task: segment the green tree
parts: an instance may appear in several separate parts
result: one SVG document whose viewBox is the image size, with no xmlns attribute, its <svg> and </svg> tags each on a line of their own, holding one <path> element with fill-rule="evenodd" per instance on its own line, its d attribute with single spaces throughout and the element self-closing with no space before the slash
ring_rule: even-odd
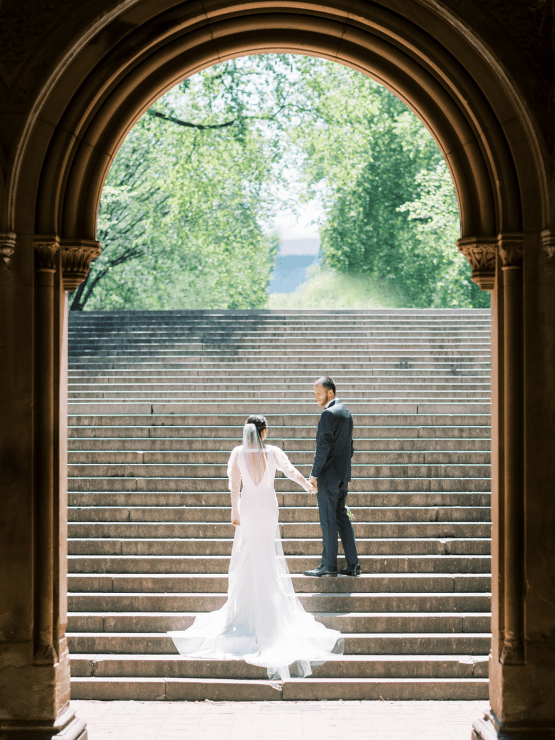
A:
<svg viewBox="0 0 555 740">
<path fill-rule="evenodd" d="M 267 305 L 267 292 L 278 244 L 272 233 L 273 219 L 287 185 L 290 207 L 311 197 L 320 197 L 326 215 L 321 227 L 322 269 L 313 275 L 313 287 L 303 293 L 312 302 L 320 285 L 349 286 L 357 301 L 404 306 L 488 306 L 488 297 L 470 282 L 470 270 L 455 246 L 458 230 L 458 211 L 452 181 L 438 148 L 427 130 L 399 99 L 372 80 L 347 67 L 314 58 L 288 55 L 265 55 L 232 60 L 199 73 L 167 93 L 137 123 L 119 150 L 108 176 L 99 212 L 99 238 L 105 251 L 93 264 L 89 277 L 73 296 L 72 308 L 258 308 Z M 334 291 L 327 291 L 330 306 Z"/>
<path fill-rule="evenodd" d="M 322 65 L 306 60 L 301 62 L 303 94 L 313 100 L 313 111 L 304 114 L 303 125 L 294 132 L 295 143 L 303 153 L 302 168 L 309 192 L 322 192 L 327 217 L 321 229 L 323 265 L 341 273 L 367 276 L 367 285 L 374 284 L 373 295 L 399 295 L 400 305 L 408 307 L 487 306 L 490 298 L 471 283 L 467 262 L 456 250 L 455 242 L 459 234 L 459 216 L 452 180 L 435 141 L 414 114 L 395 96 L 369 78 L 339 65 Z"/>
<path fill-rule="evenodd" d="M 241 87 L 245 82 L 236 65 L 227 64 L 223 70 L 216 68 L 183 83 L 159 101 L 134 127 L 120 149 L 109 172 L 100 207 L 98 233 L 104 252 L 93 264 L 89 277 L 72 298 L 72 309 L 93 308 L 257 308 L 266 305 L 268 286 L 277 249 L 274 238 L 268 237 L 272 202 L 267 191 L 279 175 L 274 165 L 276 147 L 263 129 L 266 119 L 271 120 L 275 100 L 255 115 L 252 95 Z"/>
</svg>

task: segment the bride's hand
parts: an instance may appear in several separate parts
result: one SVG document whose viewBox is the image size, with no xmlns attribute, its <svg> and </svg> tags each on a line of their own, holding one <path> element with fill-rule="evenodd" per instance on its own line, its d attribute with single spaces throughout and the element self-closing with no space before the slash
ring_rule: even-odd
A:
<svg viewBox="0 0 555 740">
<path fill-rule="evenodd" d="M 308 489 L 307 492 L 311 494 L 317 493 L 317 488 L 308 481 L 307 482 Z"/>
<path fill-rule="evenodd" d="M 232 524 L 236 526 L 240 526 L 240 520 L 239 518 L 235 518 L 233 519 L 232 520 Z"/>
</svg>

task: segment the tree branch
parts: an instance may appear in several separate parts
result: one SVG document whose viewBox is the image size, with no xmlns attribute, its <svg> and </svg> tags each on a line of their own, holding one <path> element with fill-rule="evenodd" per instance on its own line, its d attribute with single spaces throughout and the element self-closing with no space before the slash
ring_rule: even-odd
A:
<svg viewBox="0 0 555 740">
<path fill-rule="evenodd" d="M 176 124 L 185 127 L 192 128 L 197 130 L 216 129 L 220 129 L 232 126 L 236 123 L 237 119 L 233 119 L 230 121 L 220 124 L 206 125 L 208 124 L 197 124 L 181 120 L 175 117 L 166 115 L 157 111 L 150 109 L 147 112 L 148 114 Z"/>
</svg>

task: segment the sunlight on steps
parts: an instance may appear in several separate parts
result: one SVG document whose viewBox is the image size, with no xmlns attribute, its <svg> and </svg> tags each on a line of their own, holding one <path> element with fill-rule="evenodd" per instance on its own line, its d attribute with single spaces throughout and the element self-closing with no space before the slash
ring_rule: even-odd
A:
<svg viewBox="0 0 555 740">
<path fill-rule="evenodd" d="M 260 699 L 486 699 L 490 620 L 490 361 L 489 310 L 396 310 L 338 311 L 192 311 L 71 313 L 69 327 L 69 641 L 72 671 L 72 699 L 253 700 Z M 355 455 L 348 502 L 357 517 L 354 526 L 363 574 L 360 578 L 307 579 L 301 572 L 320 563 L 321 545 L 316 496 L 306 494 L 285 477 L 276 480 L 283 545 L 296 590 L 305 608 L 345 635 L 345 653 L 315 670 L 313 677 L 277 683 L 266 680 L 266 671 L 240 661 L 203 660 L 180 657 L 165 632 L 188 627 L 198 612 L 216 609 L 224 603 L 233 531 L 225 470 L 229 453 L 240 441 L 246 415 L 259 412 L 268 416 L 271 443 L 282 447 L 305 476 L 310 472 L 319 412 L 311 393 L 315 378 L 330 373 L 354 418 Z"/>
</svg>

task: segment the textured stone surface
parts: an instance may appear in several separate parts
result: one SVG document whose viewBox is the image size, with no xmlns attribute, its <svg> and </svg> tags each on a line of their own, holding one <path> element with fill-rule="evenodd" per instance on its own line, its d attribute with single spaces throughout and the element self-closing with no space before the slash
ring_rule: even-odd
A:
<svg viewBox="0 0 555 740">
<path fill-rule="evenodd" d="M 305 402 L 322 358 L 319 337 L 334 323 L 346 343 L 339 368 L 334 357 L 327 359 L 344 399 L 356 416 L 354 474 L 349 501 L 353 511 L 363 576 L 312 581 L 301 573 L 319 564 L 321 543 L 315 496 L 304 495 L 287 479 L 277 479 L 284 549 L 297 593 L 304 607 L 345 634 L 345 658 L 318 668 L 307 686 L 292 684 L 282 698 L 377 697 L 387 691 L 390 698 L 473 698 L 485 696 L 489 645 L 488 604 L 490 583 L 489 520 L 488 380 L 488 312 L 373 312 L 326 314 L 276 312 L 236 316 L 231 313 L 166 312 L 156 315 L 139 312 L 119 323 L 120 312 L 72 316 L 70 324 L 70 538 L 69 542 L 70 638 L 75 697 L 86 698 L 132 697 L 159 696 L 142 678 L 172 676 L 164 698 L 263 699 L 270 688 L 263 671 L 236 661 L 193 661 L 180 659 L 165 630 L 189 624 L 196 613 L 219 608 L 225 599 L 232 535 L 226 473 L 229 454 L 245 418 L 213 395 L 213 370 L 203 370 L 207 358 L 232 320 L 234 333 L 223 344 L 218 373 L 266 413 L 269 399 L 281 398 L 281 418 L 269 417 L 272 440 L 284 448 L 306 476 L 313 458 L 317 407 Z M 213 440 L 201 417 L 188 413 L 178 395 L 193 405 L 202 398 L 215 429 L 228 428 L 228 438 L 217 438 L 218 450 L 202 447 Z M 362 396 L 372 401 L 381 386 L 386 400 L 393 385 L 400 399 L 393 416 L 360 401 Z M 268 353 L 283 345 L 278 358 L 285 370 L 255 388 Z M 166 414 L 134 417 L 127 412 L 136 396 L 149 405 L 156 393 Z M 174 370 L 171 384 L 165 382 L 166 354 L 179 346 L 181 367 Z M 178 424 L 183 438 L 153 438 L 150 431 L 168 423 Z M 110 417 L 101 406 L 109 393 L 119 399 L 118 415 Z M 148 359 L 151 374 L 149 385 L 133 370 Z M 235 359 L 249 346 L 258 350 L 241 368 Z M 202 339 L 191 356 L 179 336 Z M 307 346 L 317 362 L 298 362 Z M 440 415 L 425 402 L 440 395 Z M 82 398 L 88 397 L 88 415 L 80 416 Z M 414 362 L 429 368 L 413 376 Z M 372 335 L 372 353 L 361 349 Z M 415 611 L 413 618 L 398 615 L 398 610 Z M 163 611 L 157 620 L 144 609 Z M 390 367 L 380 372 L 383 357 Z M 107 434 L 116 425 L 119 437 Z M 443 614 L 426 617 L 427 609 Z M 104 438 L 89 433 L 104 430 Z M 449 356 L 449 368 L 440 367 Z"/>
<path fill-rule="evenodd" d="M 126 740 L 131 736 L 143 740 L 165 740 L 169 737 L 201 737 L 207 740 L 244 740 L 247 736 L 261 740 L 283 740 L 286 736 L 303 740 L 318 740 L 329 737 L 335 740 L 367 740 L 370 731 L 373 740 L 406 740 L 414 737 L 428 740 L 468 740 L 471 721 L 488 710 L 487 703 L 480 701 L 426 701 L 408 702 L 377 700 L 355 701 L 351 700 L 283 702 L 271 696 L 260 702 L 195 701 L 138 702 L 72 701 L 79 714 L 87 720 L 91 740 Z M 280 689 L 271 689 L 279 697 Z"/>
</svg>

